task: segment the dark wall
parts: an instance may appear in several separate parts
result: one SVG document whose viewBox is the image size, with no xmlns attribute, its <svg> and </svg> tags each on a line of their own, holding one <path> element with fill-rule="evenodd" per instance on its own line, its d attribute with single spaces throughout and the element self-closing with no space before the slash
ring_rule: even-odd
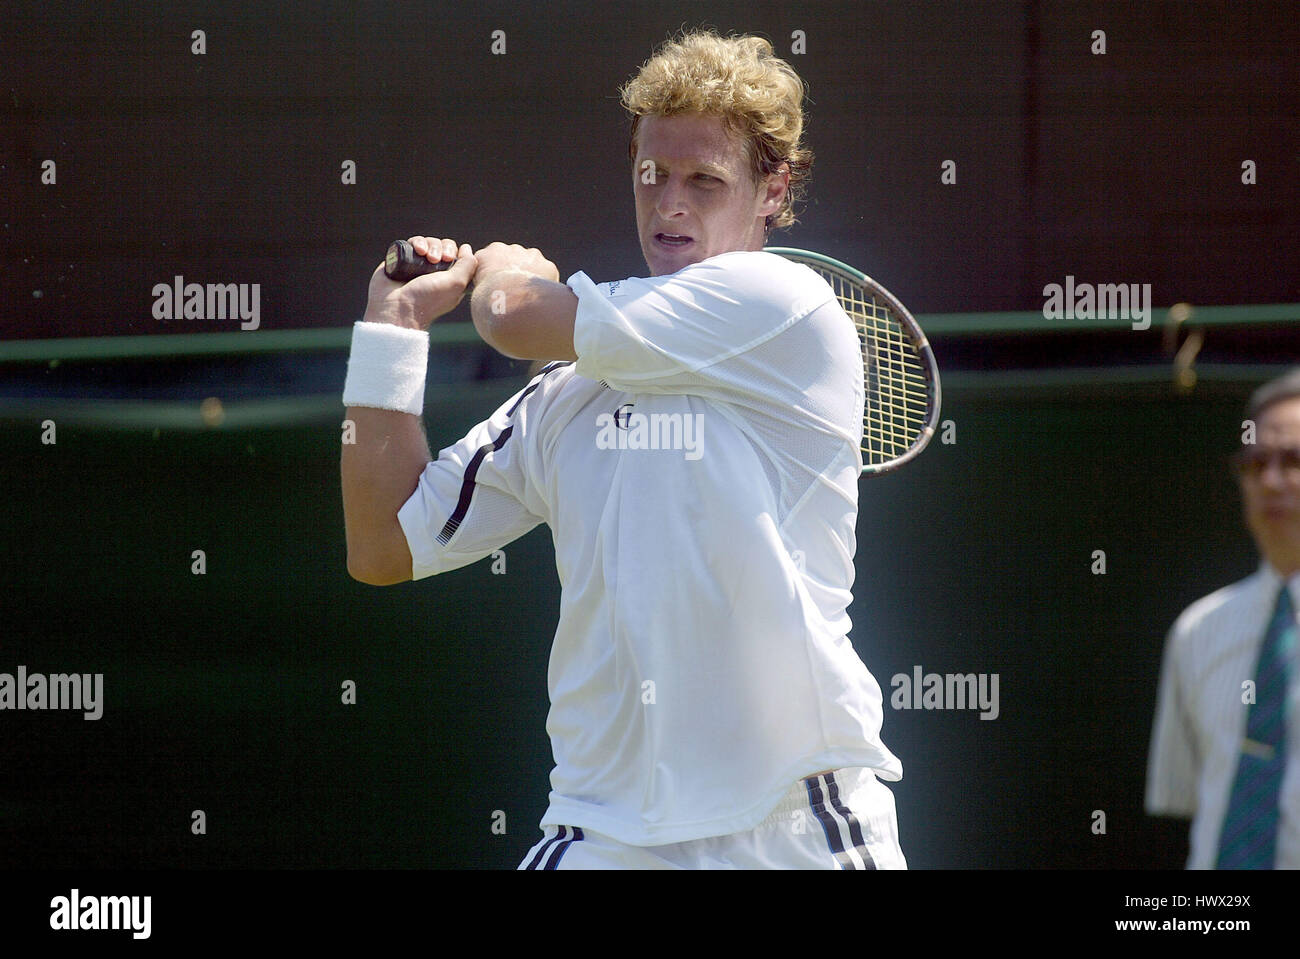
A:
<svg viewBox="0 0 1300 959">
<path fill-rule="evenodd" d="M 11 12 L 0 40 L 0 162 L 5 208 L 0 239 L 0 332 L 23 337 L 234 329 L 228 321 L 154 320 L 152 286 L 180 274 L 192 282 L 261 283 L 263 329 L 329 326 L 360 314 L 366 277 L 390 239 L 418 232 L 453 235 L 478 245 L 497 239 L 541 247 L 562 269 L 610 279 L 643 270 L 634 234 L 619 85 L 668 33 L 685 24 L 763 33 L 795 64 L 812 88 L 807 137 L 817 156 L 809 206 L 786 244 L 822 250 L 876 275 L 918 313 L 1042 308 L 1042 287 L 1070 275 L 1093 282 L 1151 283 L 1156 304 L 1295 302 L 1297 293 L 1300 27 L 1286 2 L 1115 4 L 1026 2 L 548 3 L 257 5 L 234 13 L 226 3 L 113 6 L 72 2 Z M 57 184 L 41 185 L 41 162 L 56 160 Z M 1258 183 L 1242 185 L 1241 162 L 1256 161 Z M 354 187 L 339 182 L 344 160 L 358 164 Z M 957 184 L 939 182 L 944 160 L 957 162 Z M 206 31 L 206 54 L 190 53 L 194 29 Z M 506 32 L 506 54 L 491 54 L 492 31 Z M 1091 53 L 1095 29 L 1106 32 L 1106 54 Z M 796 29 L 806 36 L 806 54 L 790 53 Z"/>
</svg>

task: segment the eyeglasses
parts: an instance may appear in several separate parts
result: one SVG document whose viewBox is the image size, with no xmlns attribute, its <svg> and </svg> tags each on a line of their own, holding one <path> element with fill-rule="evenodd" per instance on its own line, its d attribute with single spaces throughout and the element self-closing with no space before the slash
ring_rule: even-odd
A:
<svg viewBox="0 0 1300 959">
<path fill-rule="evenodd" d="M 1241 476 L 1257 480 L 1275 461 L 1284 475 L 1291 479 L 1300 476 L 1300 447 L 1283 447 L 1265 448 L 1253 446 L 1246 446 L 1232 457 L 1232 468 Z"/>
</svg>

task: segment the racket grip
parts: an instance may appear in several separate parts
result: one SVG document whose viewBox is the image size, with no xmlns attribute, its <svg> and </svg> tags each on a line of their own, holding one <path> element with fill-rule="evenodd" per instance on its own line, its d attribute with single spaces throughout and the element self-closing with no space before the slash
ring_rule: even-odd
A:
<svg viewBox="0 0 1300 959">
<path fill-rule="evenodd" d="M 429 262 L 424 256 L 418 255 L 408 240 L 398 240 L 390 244 L 386 254 L 384 267 L 386 276 L 397 282 L 406 282 L 416 277 L 432 273 L 445 271 L 457 261 L 445 261 L 435 264 Z"/>
</svg>

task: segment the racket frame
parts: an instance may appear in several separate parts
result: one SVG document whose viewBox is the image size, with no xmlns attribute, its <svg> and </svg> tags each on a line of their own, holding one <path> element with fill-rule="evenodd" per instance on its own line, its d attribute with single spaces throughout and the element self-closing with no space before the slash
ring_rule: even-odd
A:
<svg viewBox="0 0 1300 959">
<path fill-rule="evenodd" d="M 867 393 L 866 368 L 869 357 L 865 352 L 872 338 L 851 314 L 863 354 L 864 380 L 864 405 L 862 453 L 863 457 L 862 475 L 878 475 L 895 470 L 912 460 L 928 445 L 938 424 L 941 406 L 941 388 L 938 367 L 924 332 L 906 307 L 891 293 L 860 270 L 826 255 L 802 249 L 785 247 L 765 247 L 764 252 L 776 254 L 819 271 L 824 270 L 860 287 L 865 299 L 883 303 L 893 315 L 914 348 L 925 378 L 926 397 L 926 418 L 917 436 L 902 454 L 879 463 L 869 463 L 867 414 L 872 399 Z M 849 314 L 842 297 L 835 295 L 842 308 Z"/>
</svg>

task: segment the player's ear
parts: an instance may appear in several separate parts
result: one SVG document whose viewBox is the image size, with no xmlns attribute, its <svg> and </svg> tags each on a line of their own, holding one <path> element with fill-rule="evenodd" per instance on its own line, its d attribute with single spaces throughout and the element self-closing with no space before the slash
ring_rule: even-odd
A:
<svg viewBox="0 0 1300 959">
<path fill-rule="evenodd" d="M 769 217 L 779 211 L 789 188 L 789 181 L 790 171 L 787 163 L 782 162 L 776 171 L 765 178 L 762 188 L 763 192 L 763 203 L 760 213 Z"/>
</svg>

